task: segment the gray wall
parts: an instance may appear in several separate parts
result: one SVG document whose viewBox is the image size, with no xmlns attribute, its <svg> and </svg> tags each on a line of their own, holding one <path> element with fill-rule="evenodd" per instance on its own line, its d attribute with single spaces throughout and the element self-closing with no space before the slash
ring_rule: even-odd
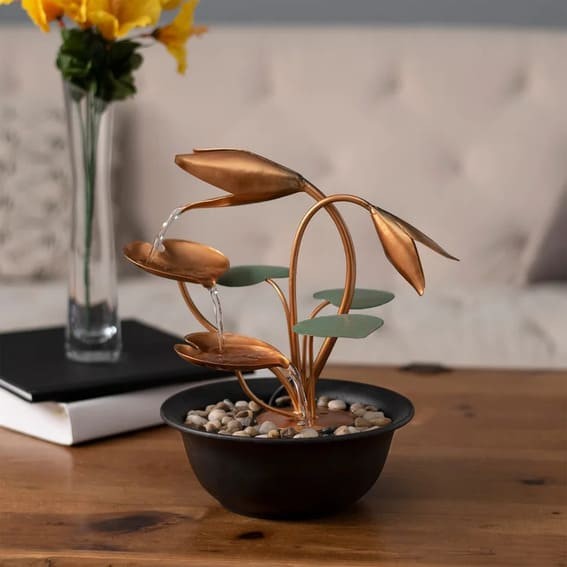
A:
<svg viewBox="0 0 567 567">
<path fill-rule="evenodd" d="M 567 0 L 202 0 L 198 10 L 198 21 L 205 23 L 260 23 L 264 24 L 285 23 L 379 23 L 422 24 L 432 23 L 456 25 L 475 25 L 567 27 Z M 26 21 L 25 16 L 17 5 L 0 7 L 0 24 Z"/>
</svg>

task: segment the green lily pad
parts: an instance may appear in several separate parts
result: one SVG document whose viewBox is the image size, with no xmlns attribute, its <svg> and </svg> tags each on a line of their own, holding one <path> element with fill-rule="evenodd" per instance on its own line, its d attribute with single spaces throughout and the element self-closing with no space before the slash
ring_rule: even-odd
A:
<svg viewBox="0 0 567 567">
<path fill-rule="evenodd" d="M 394 294 L 386 291 L 357 288 L 354 293 L 353 300 L 351 306 L 352 309 L 363 309 L 380 306 L 386 304 L 394 299 Z M 335 306 L 339 307 L 344 293 L 344 289 L 335 289 L 323 290 L 316 292 L 313 296 L 313 298 L 326 300 Z"/>
<path fill-rule="evenodd" d="M 293 329 L 297 334 L 319 337 L 335 337 L 358 338 L 364 338 L 382 326 L 384 321 L 378 317 L 359 314 L 343 314 L 341 315 L 335 315 L 318 317 L 301 321 L 294 325 Z"/>
<path fill-rule="evenodd" d="M 289 267 L 263 265 L 244 265 L 232 267 L 217 280 L 217 283 L 224 286 L 233 287 L 250 286 L 264 281 L 268 279 L 285 278 L 289 276 Z"/>
</svg>

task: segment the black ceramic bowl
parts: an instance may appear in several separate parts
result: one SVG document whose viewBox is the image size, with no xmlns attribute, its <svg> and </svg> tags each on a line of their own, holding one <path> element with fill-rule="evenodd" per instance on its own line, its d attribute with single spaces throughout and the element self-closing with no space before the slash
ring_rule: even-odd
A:
<svg viewBox="0 0 567 567">
<path fill-rule="evenodd" d="M 325 515 L 342 509 L 358 500 L 372 487 L 380 474 L 387 456 L 394 431 L 409 422 L 414 411 L 411 401 L 394 391 L 361 383 L 324 379 L 318 381 L 317 394 L 343 399 L 348 403 L 359 402 L 378 406 L 393 422 L 381 429 L 350 435 L 300 439 L 261 439 L 225 436 L 193 430 L 183 424 L 188 410 L 200 409 L 227 398 L 234 400 L 245 398 L 236 379 L 225 379 L 187 389 L 166 400 L 160 410 L 164 421 L 181 432 L 187 455 L 195 473 L 202 486 L 225 507 L 237 513 L 257 517 L 286 519 Z M 280 384 L 275 378 L 252 378 L 249 382 L 254 392 L 267 401 Z"/>
</svg>

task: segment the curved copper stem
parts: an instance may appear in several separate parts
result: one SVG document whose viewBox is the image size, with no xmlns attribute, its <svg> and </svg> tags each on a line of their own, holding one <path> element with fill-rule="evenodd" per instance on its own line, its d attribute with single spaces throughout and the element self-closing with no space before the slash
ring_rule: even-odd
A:
<svg viewBox="0 0 567 567">
<path fill-rule="evenodd" d="M 286 411 L 276 407 L 271 406 L 256 396 L 249 387 L 244 378 L 241 371 L 236 370 L 235 373 L 242 389 L 249 398 L 255 402 L 260 406 L 266 410 L 272 412 L 278 413 L 292 419 L 296 419 L 297 415 L 293 412 Z"/>
<path fill-rule="evenodd" d="M 294 335 L 291 321 L 289 305 L 285 296 L 285 295 L 277 283 L 273 279 L 269 278 L 265 280 L 265 281 L 272 286 L 272 287 L 276 292 L 282 304 L 285 316 L 288 333 L 288 338 L 290 350 L 290 355 L 291 361 L 297 368 L 299 364 L 299 360 L 295 360 L 293 356 L 293 349 Z"/>
<path fill-rule="evenodd" d="M 232 196 L 225 196 L 223 197 L 213 198 L 201 201 L 192 202 L 185 205 L 180 208 L 179 215 L 183 214 L 192 209 L 205 208 L 216 207 L 231 206 L 233 202 Z"/>
<path fill-rule="evenodd" d="M 308 357 L 307 352 L 307 347 L 309 336 L 305 334 L 302 339 L 302 348 L 301 367 L 302 375 L 307 378 L 311 375 L 307 373 L 307 370 L 312 368 L 312 359 Z M 325 300 L 312 310 L 309 316 L 309 319 L 313 319 L 321 311 L 331 303 L 327 300 Z"/>
<path fill-rule="evenodd" d="M 193 301 L 190 295 L 185 282 L 178 281 L 178 286 L 182 296 L 187 306 L 195 318 L 207 329 L 212 332 L 217 332 L 217 328 L 202 314 Z"/>
<path fill-rule="evenodd" d="M 314 337 L 309 335 L 308 340 L 308 358 L 309 362 L 308 373 L 308 381 L 307 385 L 308 393 L 308 399 L 310 404 L 311 410 L 312 415 L 316 415 L 316 385 L 318 376 L 314 376 L 313 365 L 313 349 Z"/>
<path fill-rule="evenodd" d="M 302 342 L 302 375 L 304 378 L 304 386 L 308 402 L 310 406 L 311 415 L 316 415 L 316 408 L 315 393 L 316 379 L 313 375 L 313 349 L 314 337 L 312 336 L 304 335 Z M 309 319 L 315 318 L 317 314 L 330 304 L 329 300 L 325 300 L 313 309 L 313 310 L 309 316 Z"/>
<path fill-rule="evenodd" d="M 335 223 L 340 234 L 345 254 L 346 268 L 344 293 L 337 314 L 343 314 L 348 312 L 354 295 L 356 272 L 355 252 L 351 237 L 342 218 L 332 203 L 342 201 L 356 204 L 369 210 L 373 207 L 364 199 L 349 194 L 339 194 L 326 197 L 315 187 L 306 183 L 306 191 L 318 201 L 304 216 L 296 232 L 291 254 L 290 269 L 290 312 L 293 324 L 297 323 L 297 305 L 296 288 L 297 268 L 300 245 L 306 228 L 311 219 L 321 208 L 325 208 Z M 337 339 L 333 337 L 329 337 L 324 340 L 314 365 L 311 379 L 316 380 L 325 364 Z M 295 338 L 296 348 L 298 348 L 298 339 L 296 334 Z"/>
<path fill-rule="evenodd" d="M 324 207 L 337 227 L 344 249 L 346 263 L 345 284 L 345 289 L 338 313 L 345 313 L 349 310 L 354 292 L 356 274 L 355 251 L 351 236 L 342 217 L 331 203 L 341 196 L 326 197 L 321 191 L 305 179 L 304 186 L 305 192 L 319 202 L 305 214 L 296 232 L 291 254 L 289 287 L 290 307 L 292 326 L 297 322 L 297 299 L 296 290 L 297 268 L 300 244 L 307 225 L 313 216 L 320 208 Z M 314 370 L 316 377 L 320 372 L 336 341 L 336 338 L 327 338 L 323 343 L 320 353 L 322 364 L 316 365 Z M 294 347 L 296 355 L 299 348 L 299 341 L 296 334 L 294 340 Z"/>
<path fill-rule="evenodd" d="M 326 363 L 338 338 L 326 338 L 321 347 L 315 361 L 313 362 L 312 377 L 313 382 L 312 389 L 313 396 L 315 391 L 315 383 Z M 345 194 L 338 194 L 327 198 L 329 202 L 349 202 L 361 206 L 369 211 L 373 208 L 369 202 L 357 196 Z M 348 296 L 348 303 L 344 301 L 347 296 L 347 290 L 346 285 L 344 291 L 342 300 L 338 310 L 338 314 L 343 314 L 348 312 L 352 303 L 352 299 L 355 289 L 355 274 L 353 274 L 352 290 Z M 353 253 L 352 260 L 355 269 L 355 258 Z M 347 274 L 348 272 L 348 257 L 347 259 Z"/>
</svg>

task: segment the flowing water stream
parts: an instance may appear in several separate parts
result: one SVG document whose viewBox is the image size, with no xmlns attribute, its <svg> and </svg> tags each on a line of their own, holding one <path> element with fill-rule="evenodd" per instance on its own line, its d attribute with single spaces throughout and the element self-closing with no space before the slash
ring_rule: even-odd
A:
<svg viewBox="0 0 567 567">
<path fill-rule="evenodd" d="M 148 256 L 147 260 L 149 263 L 152 259 L 154 254 L 159 251 L 164 251 L 163 242 L 165 238 L 167 232 L 170 227 L 179 217 L 182 212 L 183 208 L 175 208 L 170 214 L 166 221 L 163 222 L 160 230 L 156 236 L 153 243 L 152 248 Z"/>
<path fill-rule="evenodd" d="M 218 289 L 216 285 L 215 285 L 209 289 L 211 300 L 212 300 L 215 318 L 215 325 L 217 329 L 217 336 L 219 352 L 223 352 L 224 340 L 223 336 L 224 334 L 224 327 L 222 307 L 220 299 L 220 294 Z"/>
<path fill-rule="evenodd" d="M 146 261 L 150 263 L 153 257 L 156 252 L 160 252 L 164 250 L 163 242 L 168 231 L 171 226 L 179 217 L 183 211 L 183 207 L 179 207 L 172 210 L 167 219 L 163 222 L 161 227 L 153 242 L 153 244 Z M 216 285 L 209 289 L 215 316 L 215 325 L 217 329 L 217 335 L 219 352 L 222 352 L 224 344 L 223 336 L 224 332 L 223 315 L 219 291 Z"/>
<path fill-rule="evenodd" d="M 314 418 L 311 414 L 305 391 L 302 384 L 299 372 L 293 364 L 290 364 L 288 370 L 288 378 L 297 394 L 300 407 L 306 425 L 311 426 Z"/>
</svg>

